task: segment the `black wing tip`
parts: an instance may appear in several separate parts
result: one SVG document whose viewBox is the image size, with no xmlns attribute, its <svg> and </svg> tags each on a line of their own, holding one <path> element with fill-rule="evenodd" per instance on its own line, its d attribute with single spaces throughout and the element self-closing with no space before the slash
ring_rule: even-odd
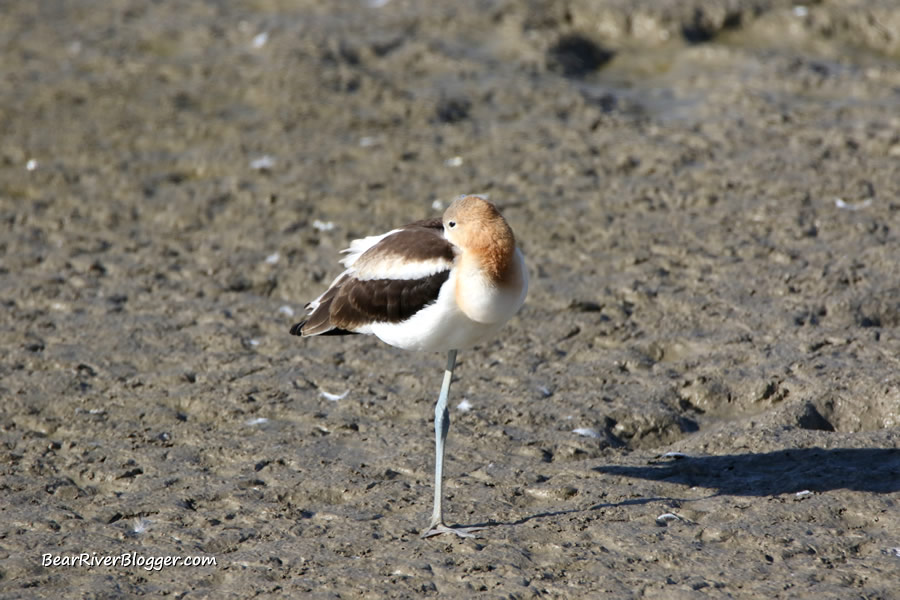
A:
<svg viewBox="0 0 900 600">
<path fill-rule="evenodd" d="M 357 332 L 339 328 L 333 328 L 314 335 L 329 336 L 335 336 L 356 335 Z M 308 322 L 308 320 L 292 325 L 289 334 L 299 336 L 304 336 L 303 328 Z"/>
<path fill-rule="evenodd" d="M 355 335 L 359 335 L 359 333 L 354 331 L 338 328 L 334 328 L 317 335 L 328 336 L 340 336 Z"/>
</svg>

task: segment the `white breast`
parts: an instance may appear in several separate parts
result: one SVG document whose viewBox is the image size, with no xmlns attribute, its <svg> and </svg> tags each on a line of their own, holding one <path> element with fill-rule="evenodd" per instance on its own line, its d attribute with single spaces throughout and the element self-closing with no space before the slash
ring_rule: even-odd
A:
<svg viewBox="0 0 900 600">
<path fill-rule="evenodd" d="M 478 278 L 467 278 L 464 284 L 459 281 L 464 273 L 462 269 L 454 269 L 440 291 L 436 302 L 424 308 L 402 323 L 373 323 L 360 329 L 360 333 L 373 334 L 386 343 L 407 350 L 445 351 L 453 349 L 460 350 L 469 348 L 495 335 L 523 304 L 527 293 L 528 275 L 521 252 L 516 251 L 514 285 L 503 287 L 492 286 Z M 460 297 L 464 298 L 464 308 L 458 302 Z M 458 285 L 462 285 L 462 293 L 457 293 Z"/>
<path fill-rule="evenodd" d="M 460 270 L 460 280 L 456 298 L 461 310 L 472 320 L 484 324 L 505 323 L 520 309 L 527 295 L 528 283 L 528 274 L 521 251 L 516 249 L 512 265 L 512 271 L 505 285 L 501 286 L 492 281 L 477 269 L 477 265 L 462 266 Z"/>
<path fill-rule="evenodd" d="M 435 302 L 419 311 L 403 322 L 396 323 L 380 322 L 372 323 L 359 332 L 374 334 L 385 343 L 406 350 L 443 351 L 468 348 L 479 342 L 486 332 L 484 326 L 468 318 L 457 306 L 454 297 L 454 290 L 456 283 L 456 271 L 453 271 L 441 289 Z"/>
</svg>

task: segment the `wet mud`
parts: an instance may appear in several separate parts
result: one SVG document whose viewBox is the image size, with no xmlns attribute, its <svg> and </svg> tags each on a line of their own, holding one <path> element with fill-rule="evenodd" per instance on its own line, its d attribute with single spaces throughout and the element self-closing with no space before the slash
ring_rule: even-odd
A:
<svg viewBox="0 0 900 600">
<path fill-rule="evenodd" d="M 900 576 L 900 10 L 896 2 L 658 1 L 152 3 L 127 0 L 111 3 L 6 2 L 0 22 L 0 437 L 0 596 L 14 598 L 169 596 L 179 598 L 274 596 L 324 598 L 460 596 L 499 598 L 894 598 Z M 532 274 L 528 303 L 496 340 L 461 355 L 452 392 L 445 507 L 450 523 L 490 525 L 476 540 L 418 538 L 431 512 L 434 402 L 445 358 L 394 350 L 369 337 L 298 339 L 287 331 L 339 270 L 338 254 L 352 239 L 439 214 L 460 193 L 488 193 L 516 231 Z M 215 566 L 46 566 L 42 557 L 77 555 L 216 558 Z"/>
</svg>

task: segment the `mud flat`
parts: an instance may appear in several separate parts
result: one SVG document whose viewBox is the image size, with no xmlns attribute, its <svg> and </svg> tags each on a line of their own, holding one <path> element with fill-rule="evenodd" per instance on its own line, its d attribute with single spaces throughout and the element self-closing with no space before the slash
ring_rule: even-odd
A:
<svg viewBox="0 0 900 600">
<path fill-rule="evenodd" d="M 169 596 L 177 598 L 276 596 L 323 598 L 458 596 L 501 598 L 893 598 L 900 578 L 900 6 L 891 1 L 797 3 L 773 1 L 606 2 L 335 2 L 147 3 L 125 0 L 113 3 L 5 3 L 0 24 L 0 437 L 0 596 L 14 598 Z M 336 274 L 338 253 L 351 239 L 431 215 L 464 192 L 489 193 L 517 232 L 533 273 L 530 300 L 498 340 L 460 355 L 447 467 L 448 516 L 453 522 L 493 524 L 478 540 L 418 539 L 430 511 L 433 400 L 440 382 L 442 356 L 401 353 L 368 338 L 299 340 L 286 334 L 305 304 Z M 208 566 L 62 566 L 81 552 L 94 557 L 215 557 Z"/>
</svg>

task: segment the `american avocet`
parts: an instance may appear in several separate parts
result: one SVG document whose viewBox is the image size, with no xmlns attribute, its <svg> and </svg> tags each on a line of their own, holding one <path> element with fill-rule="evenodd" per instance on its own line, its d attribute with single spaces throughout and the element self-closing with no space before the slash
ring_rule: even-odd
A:
<svg viewBox="0 0 900 600">
<path fill-rule="evenodd" d="M 447 364 L 439 397 L 435 407 L 435 479 L 433 512 L 430 526 L 423 532 L 422 538 L 449 532 L 467 538 L 480 527 L 449 527 L 444 523 L 442 508 L 442 473 L 444 449 L 450 422 L 447 401 L 458 350 L 469 348 L 496 333 L 521 307 L 527 294 L 528 274 L 512 230 L 494 205 L 479 196 L 469 195 L 457 199 L 447 209 L 442 218 L 419 221 L 383 234 L 355 240 L 345 252 L 348 256 L 341 261 L 346 268 L 320 296 L 307 305 L 308 319 L 291 327 L 291 334 L 302 336 L 360 334 L 370 334 L 393 346 L 409 350 L 447 351 Z"/>
</svg>

